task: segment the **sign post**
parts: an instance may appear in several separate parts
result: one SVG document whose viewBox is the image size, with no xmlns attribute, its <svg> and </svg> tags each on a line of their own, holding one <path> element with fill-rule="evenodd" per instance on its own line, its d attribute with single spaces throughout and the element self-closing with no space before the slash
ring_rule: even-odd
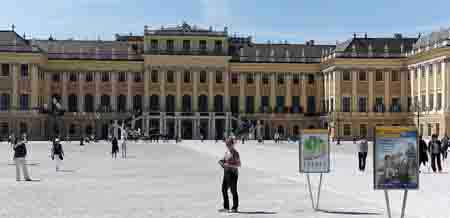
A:
<svg viewBox="0 0 450 218">
<path fill-rule="evenodd" d="M 320 195 L 321 191 L 323 176 L 324 173 L 330 173 L 330 152 L 329 137 L 329 133 L 327 129 L 306 129 L 302 131 L 301 138 L 299 141 L 299 167 L 300 173 L 306 174 L 307 181 L 313 210 L 318 210 L 319 208 Z M 314 198 L 310 178 L 310 174 L 320 174 L 320 178 L 318 187 L 316 203 L 314 203 Z"/>
<path fill-rule="evenodd" d="M 384 190 L 387 209 L 388 217 L 392 218 L 391 206 L 389 199 L 389 190 L 403 190 L 404 194 L 401 211 L 401 218 L 404 218 L 405 214 L 408 190 L 417 190 L 419 187 L 419 176 L 417 132 L 416 127 L 377 127 L 375 131 L 374 156 L 374 188 L 377 190 Z"/>
</svg>

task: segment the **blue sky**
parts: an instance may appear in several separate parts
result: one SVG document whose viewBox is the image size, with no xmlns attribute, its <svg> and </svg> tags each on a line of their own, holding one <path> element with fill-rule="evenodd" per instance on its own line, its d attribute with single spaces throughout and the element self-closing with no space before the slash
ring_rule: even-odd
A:
<svg viewBox="0 0 450 218">
<path fill-rule="evenodd" d="M 318 42 L 335 44 L 337 39 L 342 41 L 352 36 L 353 32 L 363 33 L 367 32 L 369 36 L 389 36 L 397 32 L 414 37 L 420 32 L 426 33 L 444 27 L 450 27 L 450 16 L 447 8 L 450 8 L 450 1 L 444 0 L 421 1 L 417 0 L 312 0 L 306 1 L 298 0 L 151 0 L 44 0 L 26 2 L 22 1 L 8 1 L 2 2 L 2 13 L 0 13 L 0 29 L 10 29 L 10 25 L 14 23 L 17 27 L 17 32 L 35 38 L 47 38 L 51 34 L 58 39 L 66 39 L 71 37 L 77 39 L 113 39 L 115 33 L 129 33 L 142 34 L 145 25 L 156 28 L 166 25 L 172 25 L 179 24 L 183 21 L 207 28 L 211 26 L 219 30 L 228 25 L 229 32 L 252 36 L 258 42 L 287 40 L 292 43 L 303 43 L 307 40 L 313 39 Z"/>
</svg>

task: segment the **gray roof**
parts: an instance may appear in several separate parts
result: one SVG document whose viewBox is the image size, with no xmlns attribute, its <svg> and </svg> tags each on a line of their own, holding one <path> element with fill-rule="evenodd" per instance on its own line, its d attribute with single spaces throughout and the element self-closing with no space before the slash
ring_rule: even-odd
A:
<svg viewBox="0 0 450 218">
<path fill-rule="evenodd" d="M 30 45 L 29 41 L 25 39 L 19 35 L 15 32 L 6 30 L 7 31 L 1 31 L 0 29 L 0 51 L 3 52 L 40 52 L 40 50 L 38 47 L 34 47 Z"/>
<path fill-rule="evenodd" d="M 255 62 L 257 57 L 259 62 L 315 62 L 320 61 L 320 58 L 325 54 L 329 54 L 335 49 L 335 45 L 316 45 L 294 44 L 250 44 L 242 47 L 243 49 L 243 54 L 240 54 L 240 50 L 235 51 L 240 57 L 244 57 L 245 61 L 250 62 Z M 311 61 L 311 59 L 315 59 L 317 61 Z"/>
<path fill-rule="evenodd" d="M 365 56 L 369 54 L 369 48 L 371 45 L 371 51 L 373 56 L 381 55 L 385 54 L 385 47 L 387 46 L 389 52 L 389 56 L 400 56 L 406 52 L 412 51 L 413 45 L 417 40 L 417 38 L 405 38 L 398 36 L 400 37 L 386 38 L 369 38 L 365 37 L 363 38 L 359 38 L 355 37 L 337 45 L 335 52 L 340 54 L 344 56 L 351 55 L 355 49 L 358 56 Z"/>
<path fill-rule="evenodd" d="M 102 41 L 94 40 L 90 41 L 84 40 L 33 40 L 32 44 L 38 46 L 47 53 L 50 59 L 68 59 L 72 58 L 95 59 L 112 59 L 113 51 L 114 53 L 115 59 L 128 59 L 130 45 L 126 42 L 116 41 Z"/>
<path fill-rule="evenodd" d="M 442 42 L 450 39 L 450 28 L 445 28 L 447 29 L 442 29 L 438 31 L 435 31 L 431 33 L 420 37 L 416 43 L 415 42 L 414 47 L 415 49 L 427 47 L 427 46 Z"/>
</svg>

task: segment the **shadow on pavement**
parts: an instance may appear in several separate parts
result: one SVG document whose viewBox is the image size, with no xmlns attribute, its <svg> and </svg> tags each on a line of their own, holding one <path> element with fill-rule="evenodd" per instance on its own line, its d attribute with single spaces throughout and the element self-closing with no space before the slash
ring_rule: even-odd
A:
<svg viewBox="0 0 450 218">
<path fill-rule="evenodd" d="M 351 211 L 339 211 L 329 210 L 321 209 L 317 209 L 317 211 L 331 214 L 335 214 L 350 215 L 382 215 L 382 213 L 365 212 Z"/>
<path fill-rule="evenodd" d="M 264 211 L 239 211 L 235 213 L 240 214 L 258 215 L 270 215 L 277 214 L 276 212 Z"/>
</svg>

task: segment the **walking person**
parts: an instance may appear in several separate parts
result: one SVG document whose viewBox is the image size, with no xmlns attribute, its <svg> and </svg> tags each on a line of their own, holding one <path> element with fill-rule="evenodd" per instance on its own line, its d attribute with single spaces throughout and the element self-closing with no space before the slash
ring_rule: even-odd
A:
<svg viewBox="0 0 450 218">
<path fill-rule="evenodd" d="M 358 144 L 359 148 L 358 156 L 359 164 L 359 170 L 361 171 L 365 171 L 367 155 L 368 151 L 368 143 L 365 137 L 362 137 Z M 356 137 L 355 140 L 356 142 Z"/>
<path fill-rule="evenodd" d="M 112 140 L 112 151 L 111 155 L 112 153 L 112 158 L 116 159 L 117 157 L 117 152 L 119 151 L 118 142 L 117 138 L 115 136 Z"/>
<path fill-rule="evenodd" d="M 53 144 L 51 152 L 51 159 L 55 161 L 55 165 L 56 171 L 59 171 L 63 158 L 64 154 L 63 148 L 62 146 L 59 138 L 56 138 Z"/>
<path fill-rule="evenodd" d="M 238 175 L 238 169 L 241 165 L 239 153 L 234 147 L 235 141 L 230 137 L 226 142 L 227 150 L 223 158 L 218 163 L 223 167 L 224 171 L 223 181 L 222 185 L 223 207 L 224 208 L 218 211 L 225 212 L 229 211 L 229 206 L 228 189 L 231 189 L 233 200 L 233 205 L 230 212 L 238 212 L 239 201 L 237 189 Z"/>
<path fill-rule="evenodd" d="M 427 145 L 422 136 L 420 136 L 419 141 L 419 168 L 420 166 L 420 165 L 424 165 L 425 167 L 427 166 L 428 158 L 428 149 Z"/>
<path fill-rule="evenodd" d="M 84 144 L 85 146 L 84 141 L 84 137 L 81 137 L 80 140 L 80 152 L 84 151 Z"/>
<path fill-rule="evenodd" d="M 432 135 L 432 139 L 429 143 L 428 148 L 431 154 L 431 166 L 434 173 L 436 173 L 436 165 L 437 163 L 437 168 L 439 172 L 442 172 L 441 157 L 440 157 L 442 149 L 441 148 L 441 142 L 437 139 L 437 135 L 435 134 Z"/>
<path fill-rule="evenodd" d="M 20 177 L 21 177 L 20 173 L 20 169 L 22 169 L 25 181 L 32 181 L 32 180 L 29 175 L 28 170 L 26 163 L 26 158 L 27 152 L 26 145 L 24 141 L 20 141 L 16 138 L 14 142 L 14 159 L 16 167 L 16 181 L 20 181 Z"/>
<path fill-rule="evenodd" d="M 125 159 L 127 155 L 127 142 L 126 138 L 124 138 L 121 144 L 122 156 L 123 159 Z"/>
<path fill-rule="evenodd" d="M 442 157 L 443 157 L 443 161 L 447 159 L 448 150 L 449 144 L 450 142 L 448 137 L 446 133 L 444 137 L 441 141 L 441 145 L 442 145 L 441 149 Z"/>
</svg>

